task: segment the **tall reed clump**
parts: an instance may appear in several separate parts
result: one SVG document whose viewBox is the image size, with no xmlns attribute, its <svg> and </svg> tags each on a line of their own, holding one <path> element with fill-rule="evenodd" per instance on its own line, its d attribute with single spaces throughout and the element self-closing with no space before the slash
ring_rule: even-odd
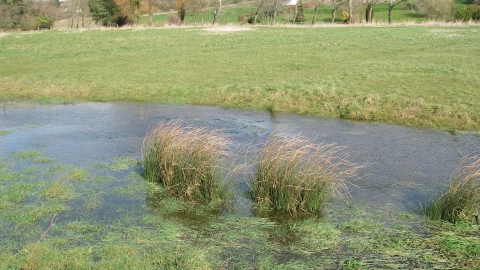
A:
<svg viewBox="0 0 480 270">
<path fill-rule="evenodd" d="M 361 167 L 346 160 L 348 153 L 344 152 L 344 147 L 340 147 L 333 144 L 315 144 L 298 135 L 293 137 L 287 137 L 279 135 L 270 135 L 259 154 L 259 160 L 252 174 L 250 186 L 253 199 L 258 208 L 292 213 L 305 212 L 311 213 L 320 212 L 326 200 L 331 197 L 347 192 L 346 182 L 349 177 L 355 176 L 356 171 Z"/>
<path fill-rule="evenodd" d="M 228 140 L 224 137 L 218 134 L 217 130 L 208 130 L 204 128 L 186 127 L 181 127 L 179 121 L 170 121 L 172 122 L 158 124 L 144 139 L 142 147 L 143 163 L 145 170 L 145 175 L 147 179 L 159 182 L 163 185 L 165 189 L 174 195 L 185 200 L 196 201 L 210 202 L 218 190 L 220 181 L 219 166 L 220 157 L 227 154 L 226 149 L 229 145 Z"/>
<path fill-rule="evenodd" d="M 450 179 L 450 183 L 448 189 L 437 198 L 433 200 L 431 204 L 424 209 L 425 215 L 431 219 L 437 220 L 440 219 L 454 223 L 461 220 L 471 219 L 474 216 L 478 216 L 478 212 L 480 205 L 480 160 L 475 157 L 466 157 L 468 158 L 463 158 Z"/>
</svg>

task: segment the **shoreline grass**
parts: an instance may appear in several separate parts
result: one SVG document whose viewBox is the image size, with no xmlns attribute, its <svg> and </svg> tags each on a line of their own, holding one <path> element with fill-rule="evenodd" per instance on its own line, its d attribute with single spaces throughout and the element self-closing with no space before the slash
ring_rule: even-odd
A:
<svg viewBox="0 0 480 270">
<path fill-rule="evenodd" d="M 338 27 L 248 27 L 252 31 L 206 31 L 209 27 L 143 28 L 135 29 L 71 31 L 52 31 L 29 33 L 9 33 L 2 36 L 0 51 L 3 63 L 0 67 L 0 88 L 5 100 L 30 100 L 38 102 L 115 101 L 143 101 L 163 103 L 208 105 L 257 110 L 268 110 L 326 117 L 340 117 L 353 120 L 368 121 L 450 130 L 480 131 L 479 91 L 480 77 L 476 71 L 480 33 L 477 26 L 450 26 L 434 25 L 415 27 L 396 26 L 386 27 L 360 27 L 356 26 Z"/>
<path fill-rule="evenodd" d="M 427 206 L 424 210 L 425 215 L 432 220 L 442 220 L 454 223 L 461 221 L 467 221 L 476 218 L 478 223 L 478 218 L 480 207 L 480 160 L 476 157 L 471 157 L 467 158 L 463 158 L 457 168 L 451 177 L 448 189 L 437 198 L 433 200 L 431 204 Z"/>
<path fill-rule="evenodd" d="M 36 173 L 37 177 L 24 179 L 23 168 L 30 165 L 13 154 L 0 162 L 0 269 L 70 268 L 83 269 L 153 268 L 168 269 L 281 269 L 343 269 L 363 267 L 370 269 L 405 269 L 470 268 L 480 267 L 480 243 L 477 226 L 471 222 L 459 222 L 455 224 L 439 221 L 424 221 L 422 216 L 414 213 L 396 212 L 391 205 L 383 204 L 373 208 L 344 200 L 327 206 L 323 217 L 312 215 L 305 218 L 296 219 L 290 216 L 288 220 L 263 218 L 256 216 L 212 213 L 207 205 L 182 201 L 169 195 L 160 185 L 147 181 L 139 174 L 131 175 L 126 170 L 124 179 L 110 176 L 119 172 L 112 170 L 92 170 L 89 180 L 77 181 L 70 179 L 67 186 L 74 189 L 76 200 L 57 192 L 53 193 L 48 192 L 49 185 L 67 179 L 74 167 L 70 165 L 49 164 Z M 116 187 L 135 186 L 133 191 L 122 194 L 117 194 Z M 111 164 L 119 161 L 118 157 L 111 157 Z M 19 177 L 9 177 L 13 173 Z"/>
<path fill-rule="evenodd" d="M 142 153 L 146 179 L 161 183 L 165 189 L 175 196 L 186 200 L 193 201 L 210 202 L 217 194 L 220 190 L 218 186 L 222 184 L 219 165 L 221 156 L 229 155 L 226 150 L 229 144 L 228 140 L 222 136 L 215 130 L 208 130 L 204 128 L 188 127 L 181 127 L 179 121 L 170 121 L 172 122 L 158 124 L 152 131 L 147 134 L 142 145 Z"/>
<path fill-rule="evenodd" d="M 252 197 L 257 209 L 266 209 L 293 214 L 300 213 L 319 213 L 323 208 L 325 201 L 337 195 L 348 193 L 346 182 L 347 178 L 355 176 L 355 172 L 361 167 L 347 161 L 348 153 L 342 153 L 343 147 L 327 144 L 315 144 L 298 135 L 293 137 L 287 137 L 280 134 L 272 134 L 267 140 L 260 151 L 259 160 L 249 180 Z"/>
</svg>

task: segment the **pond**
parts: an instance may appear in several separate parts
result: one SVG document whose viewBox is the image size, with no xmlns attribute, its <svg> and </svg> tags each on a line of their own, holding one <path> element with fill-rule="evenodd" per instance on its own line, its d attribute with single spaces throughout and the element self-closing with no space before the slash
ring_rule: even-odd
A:
<svg viewBox="0 0 480 270">
<path fill-rule="evenodd" d="M 65 105 L 49 105 L 5 106 L 0 115 L 0 152 L 0 158 L 5 160 L 22 150 L 41 151 L 43 155 L 52 159 L 52 164 L 43 165 L 28 161 L 17 162 L 13 167 L 48 166 L 66 164 L 84 169 L 92 175 L 110 175 L 118 179 L 126 178 L 132 171 L 141 173 L 142 167 L 138 162 L 126 169 L 114 170 L 106 173 L 101 165 L 109 164 L 116 159 L 126 157 L 137 161 L 141 160 L 141 146 L 145 134 L 160 122 L 175 119 L 183 120 L 182 124 L 219 129 L 236 145 L 261 145 L 273 131 L 280 131 L 301 135 L 320 143 L 334 143 L 340 146 L 346 146 L 351 155 L 350 161 L 368 165 L 359 171 L 360 178 L 348 186 L 350 193 L 348 200 L 367 209 L 383 209 L 386 204 L 390 210 L 414 213 L 432 197 L 448 184 L 449 178 L 462 157 L 480 154 L 480 137 L 469 133 L 453 133 L 417 128 L 371 123 L 345 121 L 340 119 L 311 117 L 284 113 L 274 113 L 201 106 L 119 102 L 115 103 L 85 103 Z M 147 196 L 141 189 L 135 189 L 136 183 L 120 180 L 101 185 L 90 179 L 80 188 L 82 197 L 71 200 L 69 208 L 56 217 L 58 222 L 94 219 L 99 222 L 111 222 L 127 215 L 138 216 L 151 211 L 155 207 L 151 195 Z M 238 201 L 236 216 L 245 217 L 252 216 L 248 200 Z M 89 196 L 101 202 L 100 207 L 92 207 L 87 211 L 77 209 L 79 205 L 88 204 Z M 135 196 L 122 196 L 122 187 L 132 188 Z M 120 191 L 116 193 L 105 192 L 104 188 Z M 48 216 L 43 223 L 48 224 Z"/>
<path fill-rule="evenodd" d="M 236 144 L 262 144 L 271 132 L 281 130 L 296 133 L 321 143 L 334 143 L 347 148 L 355 156 L 351 161 L 362 164 L 367 162 L 368 166 L 360 171 L 361 177 L 349 190 L 356 200 L 365 203 L 390 203 L 407 208 L 424 203 L 426 199 L 447 184 L 449 177 L 462 157 L 480 154 L 480 136 L 462 133 L 454 135 L 450 133 L 425 129 L 370 123 L 354 122 L 331 118 L 320 118 L 280 113 L 257 112 L 201 106 L 166 105 L 143 103 L 85 103 L 81 104 L 7 108 L 0 117 L 1 121 L 0 129 L 12 132 L 0 137 L 0 157 L 4 157 L 12 152 L 40 146 L 48 156 L 65 163 L 80 166 L 103 161 L 121 156 L 128 156 L 141 159 L 140 152 L 142 141 L 146 133 L 160 122 L 179 118 L 186 125 L 219 129 Z"/>
</svg>

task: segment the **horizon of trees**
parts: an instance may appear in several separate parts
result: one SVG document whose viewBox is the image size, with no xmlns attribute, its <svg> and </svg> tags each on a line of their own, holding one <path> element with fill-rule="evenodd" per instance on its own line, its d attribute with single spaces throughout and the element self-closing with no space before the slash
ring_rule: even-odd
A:
<svg viewBox="0 0 480 270">
<path fill-rule="evenodd" d="M 68 27 L 84 27 L 86 18 L 91 17 L 97 25 L 113 27 L 119 27 L 138 23 L 139 18 L 143 13 L 148 15 L 148 25 L 152 25 L 154 13 L 164 11 L 177 11 L 168 19 L 173 23 L 184 24 L 186 15 L 195 17 L 206 12 L 213 13 L 213 24 L 218 23 L 224 5 L 236 4 L 238 0 L 218 0 L 67 0 L 61 4 L 58 0 L 0 0 L 0 28 L 5 30 L 16 29 L 26 30 L 47 29 L 51 27 L 55 20 L 64 19 L 69 21 Z M 480 0 L 466 0 L 462 2 L 470 5 L 456 9 L 455 0 L 308 0 L 298 0 L 296 5 L 288 7 L 282 7 L 287 0 L 252 0 L 251 5 L 254 12 L 250 14 L 240 14 L 244 21 L 255 24 L 263 19 L 267 19 L 267 24 L 275 24 L 280 12 L 284 12 L 286 19 L 292 23 L 304 22 L 306 19 L 303 13 L 305 9 L 313 8 L 313 18 L 311 23 L 315 25 L 319 5 L 330 6 L 331 10 L 331 22 L 335 23 L 338 10 L 342 10 L 342 21 L 351 24 L 358 23 L 364 11 L 364 21 L 370 24 L 374 19 L 374 6 L 380 3 L 388 4 L 388 23 L 392 23 L 391 14 L 393 9 L 402 3 L 407 3 L 408 7 L 417 10 L 420 15 L 432 20 L 441 20 L 445 21 L 458 20 L 467 23 L 472 20 L 480 21 Z"/>
</svg>

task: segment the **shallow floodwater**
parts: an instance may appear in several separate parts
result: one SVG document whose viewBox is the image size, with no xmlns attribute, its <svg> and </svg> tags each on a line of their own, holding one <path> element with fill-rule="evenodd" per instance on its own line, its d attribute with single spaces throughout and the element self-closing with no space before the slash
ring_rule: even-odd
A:
<svg viewBox="0 0 480 270">
<path fill-rule="evenodd" d="M 300 134 L 318 142 L 333 143 L 348 147 L 348 151 L 354 153 L 350 161 L 370 164 L 359 172 L 361 179 L 354 182 L 349 188 L 353 201 L 358 204 L 375 206 L 389 204 L 394 208 L 400 210 L 409 210 L 417 208 L 447 184 L 449 177 L 463 156 L 476 155 L 480 154 L 480 137 L 472 134 L 464 133 L 453 135 L 449 133 L 424 129 L 369 123 L 344 121 L 340 119 L 319 118 L 281 113 L 271 114 L 267 112 L 250 111 L 201 106 L 187 106 L 144 103 L 83 103 L 72 105 L 34 106 L 20 107 L 6 107 L 4 112 L 0 112 L 0 131 L 10 132 L 0 136 L 0 158 L 4 158 L 13 152 L 38 147 L 49 157 L 54 158 L 57 162 L 79 166 L 102 162 L 125 156 L 141 159 L 141 144 L 146 133 L 160 122 L 175 119 L 182 119 L 184 124 L 219 129 L 237 145 L 263 143 L 271 132 L 281 130 L 295 134 Z M 138 201 L 138 207 L 146 203 Z"/>
</svg>

